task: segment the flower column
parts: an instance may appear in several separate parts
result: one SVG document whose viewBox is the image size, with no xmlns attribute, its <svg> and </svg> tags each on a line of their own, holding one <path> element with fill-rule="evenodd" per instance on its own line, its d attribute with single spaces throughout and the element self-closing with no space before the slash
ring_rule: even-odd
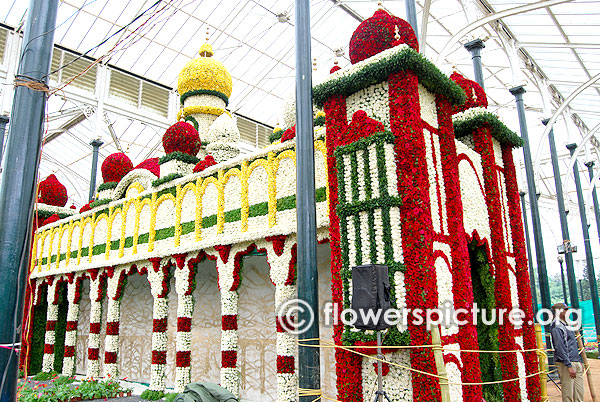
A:
<svg viewBox="0 0 600 402">
<path fill-rule="evenodd" d="M 108 301 L 105 346 L 104 377 L 110 377 L 117 378 L 119 374 L 118 366 L 119 338 L 119 326 L 121 315 L 120 307 L 122 292 L 125 284 L 127 272 L 125 267 L 119 267 L 115 269 L 108 267 L 106 271 L 108 279 L 107 284 L 107 297 Z"/>
<path fill-rule="evenodd" d="M 402 198 L 401 219 L 402 246 L 406 270 L 405 274 L 407 291 L 406 302 L 409 309 L 421 308 L 426 309 L 436 308 L 438 304 L 436 289 L 436 271 L 431 257 L 433 253 L 432 222 L 424 138 L 420 115 L 418 80 L 414 72 L 407 70 L 391 74 L 389 78 L 390 113 L 390 124 L 392 132 L 396 138 L 395 146 L 398 182 L 398 192 Z M 441 400 L 439 381 L 434 377 L 412 372 L 414 401 Z M 411 366 L 423 372 L 436 373 L 436 366 L 432 350 L 427 349 L 411 349 Z M 409 328 L 412 345 L 432 344 L 431 336 L 425 325 L 418 325 L 409 321 Z"/>
<path fill-rule="evenodd" d="M 98 269 L 88 271 L 90 278 L 90 291 L 89 295 L 90 299 L 90 321 L 88 343 L 88 353 L 87 376 L 89 378 L 98 378 L 100 375 L 100 362 L 99 357 L 100 339 L 100 335 L 102 315 L 102 308 L 103 288 L 102 277 L 99 273 Z"/>
<path fill-rule="evenodd" d="M 194 279 L 196 271 L 196 265 L 200 258 L 191 258 L 186 261 L 186 254 L 174 255 L 177 267 L 175 271 L 175 284 L 178 301 L 177 308 L 176 360 L 176 369 L 175 392 L 182 393 L 186 385 L 191 382 L 191 326 L 194 309 L 194 301 L 192 293 L 195 287 L 195 283 Z"/>
<path fill-rule="evenodd" d="M 285 316 L 286 310 L 281 307 L 290 300 L 296 298 L 297 290 L 294 282 L 295 276 L 296 252 L 296 241 L 295 236 L 275 236 L 266 238 L 267 242 L 264 243 L 264 248 L 267 252 L 267 258 L 270 268 L 270 277 L 275 286 L 275 304 L 277 339 L 276 343 L 277 359 L 277 402 L 296 401 L 298 378 L 295 367 L 295 357 L 297 353 L 296 337 L 287 331 L 295 328 L 293 323 Z M 258 244 L 259 248 L 263 248 L 263 244 Z"/>
<path fill-rule="evenodd" d="M 50 372 L 53 370 L 54 362 L 55 328 L 58 317 L 58 312 L 59 308 L 58 303 L 58 297 L 57 293 L 60 280 L 55 280 L 55 278 L 49 278 L 48 281 L 47 297 L 48 301 L 47 316 L 44 351 L 42 366 L 42 372 Z"/>
<path fill-rule="evenodd" d="M 530 282 L 526 257 L 526 251 L 521 209 L 519 202 L 519 193 L 517 184 L 515 167 L 513 159 L 512 148 L 509 144 L 502 144 L 502 154 L 504 166 L 508 206 L 514 251 L 515 255 L 519 306 L 525 314 L 523 328 L 524 349 L 534 349 L 537 347 L 536 343 L 535 330 L 533 326 L 533 312 L 532 307 Z M 540 401 L 540 380 L 538 376 L 531 376 L 526 379 L 527 389 L 527 394 L 531 401 Z M 532 373 L 538 371 L 538 359 L 536 353 L 528 352 L 525 356 L 526 373 Z"/>
<path fill-rule="evenodd" d="M 222 330 L 221 335 L 221 362 L 220 385 L 228 390 L 238 398 L 240 394 L 240 371 L 237 364 L 238 336 L 238 295 L 237 290 L 240 280 L 239 276 L 240 260 L 237 255 L 243 255 L 245 247 L 235 246 L 235 251 L 230 244 L 224 246 L 215 246 L 216 253 L 213 258 L 216 258 L 216 264 L 218 275 L 218 281 L 221 297 Z"/>
<path fill-rule="evenodd" d="M 66 329 L 64 348 L 64 354 L 62 375 L 71 376 L 75 374 L 75 348 L 77 336 L 77 330 L 80 307 L 80 296 L 81 282 L 83 281 L 84 275 L 80 274 L 75 275 L 71 274 L 67 288 L 67 295 L 68 305 Z"/>
<path fill-rule="evenodd" d="M 153 298 L 153 322 L 152 345 L 151 379 L 149 389 L 159 391 L 164 391 L 166 387 L 165 381 L 167 337 L 168 297 L 169 269 L 171 265 L 169 261 L 163 261 L 159 258 L 151 258 L 152 268 L 148 270 L 148 278 Z"/>
<path fill-rule="evenodd" d="M 508 275 L 508 265 L 505 246 L 500 199 L 494 151 L 490 127 L 487 124 L 472 131 L 476 151 L 481 155 L 483 171 L 484 184 L 491 234 L 491 258 L 494 271 L 496 306 L 503 315 L 497 319 L 502 319 L 502 324 L 498 326 L 499 330 L 498 337 L 501 350 L 516 350 L 516 345 L 514 339 L 514 329 L 508 318 L 512 305 L 510 288 L 510 283 Z M 507 380 L 519 377 L 516 355 L 512 353 L 501 353 L 500 357 L 503 379 Z M 520 390 L 518 381 L 503 382 L 504 396 L 505 400 L 519 400 Z"/>
</svg>

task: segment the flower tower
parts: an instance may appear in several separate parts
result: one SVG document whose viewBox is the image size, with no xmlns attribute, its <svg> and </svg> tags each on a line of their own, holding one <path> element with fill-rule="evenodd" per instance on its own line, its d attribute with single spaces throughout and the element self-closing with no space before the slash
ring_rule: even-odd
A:
<svg viewBox="0 0 600 402">
<path fill-rule="evenodd" d="M 200 57 L 193 59 L 185 65 L 178 77 L 178 89 L 182 108 L 178 114 L 178 120 L 182 119 L 193 125 L 201 137 L 203 146 L 198 153 L 198 157 L 203 158 L 207 152 L 213 154 L 218 163 L 236 156 L 240 152 L 236 146 L 239 139 L 239 131 L 230 113 L 226 110 L 232 91 L 232 78 L 229 72 L 221 62 L 213 58 L 212 46 L 208 43 L 204 43 L 199 52 Z"/>
<path fill-rule="evenodd" d="M 536 344 L 527 262 L 525 258 L 525 245 L 516 175 L 512 152 L 513 147 L 522 145 L 522 140 L 499 120 L 497 116 L 487 110 L 488 102 L 485 93 L 479 84 L 455 72 L 449 77 L 465 90 L 467 99 L 464 105 L 454 108 L 452 116 L 455 136 L 471 150 L 470 162 L 476 161 L 481 165 L 487 213 L 488 233 L 476 233 L 487 238 L 489 242 L 489 259 L 493 261 L 493 285 L 489 291 L 495 300 L 496 307 L 509 311 L 514 307 L 519 307 L 525 314 L 523 328 L 516 328 L 505 316 L 503 322 L 498 325 L 498 334 L 497 343 L 493 347 L 506 350 L 535 349 Z M 505 399 L 516 400 L 520 396 L 522 400 L 534 400 L 539 393 L 540 382 L 538 376 L 529 376 L 523 379 L 525 372 L 536 372 L 538 365 L 536 354 L 504 353 L 498 358 L 502 369 L 502 379 L 521 378 L 519 382 L 507 382 L 494 386 L 502 390 Z M 501 380 L 493 377 L 493 364 L 482 364 L 482 381 Z M 466 226 L 467 233 L 475 233 L 474 229 Z M 491 357 L 486 356 L 481 359 L 482 363 Z M 484 389 L 484 395 L 493 391 Z M 484 337 L 484 342 L 489 342 L 489 337 Z M 482 305 L 482 300 L 474 300 Z"/>
</svg>

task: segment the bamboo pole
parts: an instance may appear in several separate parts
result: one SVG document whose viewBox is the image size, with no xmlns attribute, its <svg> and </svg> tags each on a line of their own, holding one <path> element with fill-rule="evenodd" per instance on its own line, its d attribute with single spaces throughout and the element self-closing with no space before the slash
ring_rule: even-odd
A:
<svg viewBox="0 0 600 402">
<path fill-rule="evenodd" d="M 442 348 L 441 341 L 441 337 L 439 328 L 436 324 L 431 330 L 433 350 L 437 371 L 437 373 L 440 377 L 440 387 L 442 402 L 450 402 L 449 380 L 444 361 Z"/>
<path fill-rule="evenodd" d="M 587 357 L 584 346 L 582 341 L 582 337 L 578 331 L 576 331 L 576 337 L 578 344 L 579 352 L 582 358 L 584 366 L 586 373 L 588 386 L 590 393 L 593 402 L 598 402 L 598 399 L 595 393 L 595 388 L 594 390 L 592 379 L 592 375 L 589 369 L 589 365 Z"/>
<path fill-rule="evenodd" d="M 536 341 L 538 349 L 537 355 L 539 360 L 540 382 L 540 386 L 541 396 L 542 402 L 548 401 L 547 382 L 547 359 L 546 354 L 544 351 L 544 344 L 541 325 L 539 324 L 535 324 Z"/>
</svg>

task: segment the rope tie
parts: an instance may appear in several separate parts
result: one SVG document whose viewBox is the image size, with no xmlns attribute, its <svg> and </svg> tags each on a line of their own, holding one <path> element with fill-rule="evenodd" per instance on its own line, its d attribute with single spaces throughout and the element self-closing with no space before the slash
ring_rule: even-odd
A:
<svg viewBox="0 0 600 402">
<path fill-rule="evenodd" d="M 49 94 L 49 87 L 43 82 L 27 77 L 16 77 L 14 83 L 14 87 L 24 86 L 32 90 L 40 92 L 44 92 L 45 94 Z"/>
</svg>

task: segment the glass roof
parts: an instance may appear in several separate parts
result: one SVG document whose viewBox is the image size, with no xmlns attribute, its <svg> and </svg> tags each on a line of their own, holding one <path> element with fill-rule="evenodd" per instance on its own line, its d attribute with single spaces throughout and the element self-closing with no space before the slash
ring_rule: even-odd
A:
<svg viewBox="0 0 600 402">
<path fill-rule="evenodd" d="M 229 109 L 268 130 L 283 121 L 281 112 L 284 101 L 291 96 L 294 86 L 294 0 L 60 0 L 55 40 L 63 55 L 55 58 L 55 67 L 77 58 L 70 51 L 87 55 L 53 74 L 52 86 L 62 88 L 48 100 L 49 121 L 40 170 L 40 178 L 54 172 L 69 189 L 72 202 L 79 207 L 87 201 L 91 160 L 90 139 L 101 135 L 105 143 L 100 150 L 101 158 L 119 150 L 126 152 L 136 165 L 148 157 L 162 155 L 161 135 L 174 120 L 178 102 L 174 101 L 178 72 L 197 52 L 208 36 L 217 57 L 229 70 L 234 79 Z M 486 40 L 482 55 L 485 84 L 491 110 L 497 112 L 510 128 L 518 132 L 514 98 L 507 89 L 518 85 L 526 85 L 525 103 L 533 155 L 540 147 L 539 184 L 542 207 L 555 208 L 553 177 L 541 118 L 550 116 L 573 91 L 600 72 L 600 1 L 572 0 L 516 1 L 506 0 L 417 0 L 418 33 L 422 52 L 448 75 L 454 70 L 473 78 L 471 56 L 462 44 L 476 38 Z M 372 15 L 378 6 L 378 2 L 365 0 L 319 0 L 311 2 L 312 55 L 314 59 L 313 83 L 324 80 L 336 59 L 342 68 L 349 65 L 348 42 L 361 20 Z M 568 157 L 564 144 L 578 141 L 600 122 L 600 79 L 579 95 L 558 119 L 555 130 L 564 176 Z M 26 17 L 28 2 L 13 0 L 0 13 L 0 21 L 8 28 L 21 30 Z M 482 19 L 500 11 L 508 14 L 457 37 L 445 54 L 439 54 L 458 32 Z M 96 74 L 104 74 L 102 70 L 110 70 L 112 75 L 122 79 L 101 89 L 94 85 Z M 381 2 L 383 8 L 405 19 L 404 0 Z M 95 61 L 108 67 L 97 65 L 70 85 L 63 87 L 68 80 Z M 108 95 L 103 116 L 96 118 L 100 90 Z M 568 189 L 571 209 L 576 211 L 573 185 Z M 525 6 L 536 9 L 515 14 L 514 10 Z M 585 150 L 589 159 L 596 154 L 592 146 Z M 125 91 L 128 85 L 137 89 L 141 95 Z"/>
</svg>

